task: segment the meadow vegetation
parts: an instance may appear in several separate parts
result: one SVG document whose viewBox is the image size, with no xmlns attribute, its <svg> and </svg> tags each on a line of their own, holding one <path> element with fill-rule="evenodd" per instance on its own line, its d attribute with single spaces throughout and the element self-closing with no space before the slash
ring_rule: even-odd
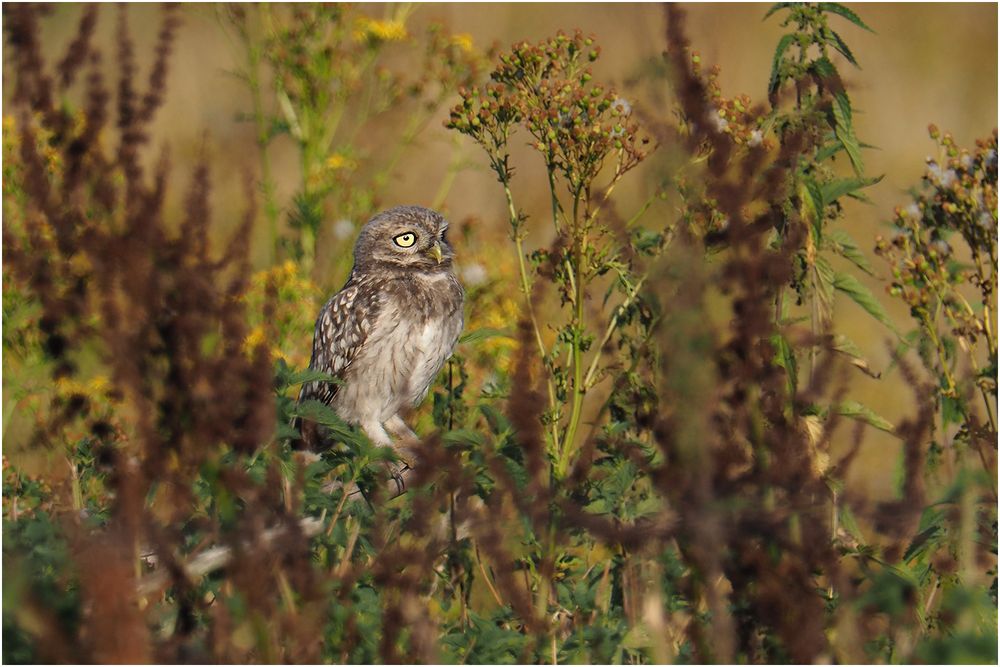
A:
<svg viewBox="0 0 1000 667">
<path fill-rule="evenodd" d="M 239 5 L 218 10 L 219 25 L 241 54 L 242 70 L 259 161 L 248 170 L 243 210 L 215 207 L 208 155 L 184 166 L 189 181 L 173 183 L 170 154 L 151 147 L 150 126 L 163 102 L 182 9 L 166 7 L 148 78 L 139 77 L 126 7 L 86 6 L 76 35 L 52 64 L 41 41 L 44 8 L 4 5 L 3 221 L 3 661 L 8 662 L 816 663 L 997 662 L 997 132 L 966 148 L 932 125 L 926 140 L 938 153 L 890 221 L 864 238 L 844 230 L 846 199 L 861 199 L 882 179 L 865 169 L 866 138 L 856 135 L 850 88 L 840 70 L 859 67 L 849 41 L 879 38 L 856 12 L 838 3 L 778 3 L 764 17 L 784 26 L 767 80 L 768 100 L 728 95 L 688 39 L 682 9 L 665 8 L 662 63 L 672 107 L 643 109 L 593 72 L 602 54 L 599 37 L 572 30 L 483 52 L 442 25 L 415 33 L 405 7 L 376 18 L 363 8 L 337 5 Z M 387 454 L 324 407 L 295 405 L 298 384 L 317 378 L 307 367 L 313 319 L 337 272 L 348 268 L 356 224 L 387 201 L 398 161 L 446 108 L 449 133 L 486 159 L 507 214 L 508 246 L 480 252 L 491 266 L 461 273 L 467 289 L 467 331 L 413 421 L 424 438 L 409 491 L 392 499 L 376 481 Z M 875 499 L 845 481 L 872 429 L 888 432 L 902 444 L 891 500 Z M 893 366 L 875 369 L 834 317 L 836 303 L 853 303 L 884 335 Z M 854 396 L 857 378 L 904 377 L 908 418 L 893 424 Z M 619 201 L 620 185 L 667 145 L 682 155 L 647 202 Z M 291 451 L 293 417 L 303 415 L 329 426 L 339 443 L 317 456 Z M 288 141 L 298 158 L 300 180 L 286 202 L 275 189 L 271 150 Z M 526 157 L 542 165 L 546 216 L 528 216 L 525 203 L 540 191 L 524 177 Z M 441 206 L 463 161 L 457 158 L 421 205 Z M 372 121 L 391 109 L 408 119 L 393 134 L 373 137 Z M 115 51 L 103 54 L 93 38 L 98 21 L 116 22 Z M 213 225 L 222 217 L 242 220 L 229 242 L 213 249 Z M 264 226 L 269 264 L 253 266 L 249 240 Z M 474 246 L 475 225 L 453 221 L 462 241 Z M 881 295 L 867 289 L 861 275 L 887 276 Z M 892 318 L 882 304 L 899 299 L 910 318 Z M 167 192 L 186 191 L 181 210 L 166 207 Z M 660 217 L 655 201 L 676 201 L 677 215 Z M 366 494 L 349 496 L 333 481 L 360 485 Z M 118 78 L 107 81 L 103 60 L 113 61 Z M 339 258 L 332 268 L 317 265 L 319 255 Z"/>
</svg>

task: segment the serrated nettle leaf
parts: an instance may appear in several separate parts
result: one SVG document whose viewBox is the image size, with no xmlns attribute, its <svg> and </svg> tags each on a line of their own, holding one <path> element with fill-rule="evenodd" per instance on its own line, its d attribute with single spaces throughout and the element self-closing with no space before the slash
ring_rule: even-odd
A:
<svg viewBox="0 0 1000 667">
<path fill-rule="evenodd" d="M 869 186 L 876 184 L 882 180 L 883 176 L 875 178 L 868 178 L 858 177 L 854 178 L 838 179 L 824 184 L 820 186 L 822 197 L 824 203 L 832 203 L 842 196 L 849 195 Z"/>
<path fill-rule="evenodd" d="M 837 91 L 834 96 L 834 100 L 833 111 L 838 127 L 843 127 L 852 131 L 853 112 L 848 95 L 843 91 Z"/>
<path fill-rule="evenodd" d="M 831 45 L 847 59 L 852 64 L 859 69 L 861 69 L 848 46 L 839 35 L 834 31 L 830 30 L 826 39 L 827 43 Z"/>
<path fill-rule="evenodd" d="M 816 296 L 827 320 L 832 316 L 832 310 L 833 296 L 836 277 L 836 273 L 827 260 L 821 256 L 817 256 L 815 260 L 812 273 L 813 277 L 813 287 L 816 292 Z"/>
<path fill-rule="evenodd" d="M 797 3 L 787 2 L 780 2 L 772 5 L 768 10 L 762 19 L 765 20 L 778 11 L 782 9 L 788 8 L 792 6 Z"/>
<path fill-rule="evenodd" d="M 796 38 L 794 34 L 785 34 L 780 39 L 773 58 L 768 90 L 769 95 L 773 95 L 777 91 L 780 86 L 780 67 L 784 53 L 792 43 L 794 43 Z"/>
<path fill-rule="evenodd" d="M 839 79 L 839 73 L 834 63 L 824 56 L 817 59 L 810 66 L 813 72 L 821 79 L 827 79 L 835 77 Z"/>
<path fill-rule="evenodd" d="M 296 404 L 290 412 L 294 416 L 309 420 L 333 430 L 338 436 L 344 433 L 353 434 L 357 433 L 329 406 L 313 398 Z"/>
<path fill-rule="evenodd" d="M 875 33 L 875 31 L 866 24 L 863 21 L 855 12 L 840 3 L 822 2 L 817 5 L 821 11 L 825 13 L 831 13 L 836 14 L 846 19 L 857 26 L 862 28 L 870 32 Z"/>
<path fill-rule="evenodd" d="M 895 433 L 894 427 L 889 421 L 882 417 L 866 406 L 856 401 L 848 400 L 840 403 L 833 408 L 836 413 L 842 416 L 862 421 L 880 430 L 890 433 Z"/>
<path fill-rule="evenodd" d="M 874 272 L 867 258 L 850 235 L 841 229 L 831 229 L 826 232 L 825 246 L 829 248 L 852 263 L 867 274 L 874 275 Z"/>
<path fill-rule="evenodd" d="M 789 392 L 789 396 L 795 396 L 797 392 L 797 382 L 798 378 L 797 364 L 792 347 L 784 336 L 780 334 L 775 334 L 771 336 L 771 342 L 775 349 L 775 362 L 780 366 L 785 369 L 787 377 L 787 387 Z"/>
<path fill-rule="evenodd" d="M 837 273 L 834 282 L 835 289 L 844 293 L 853 301 L 876 319 L 884 324 L 899 337 L 899 332 L 884 309 L 867 287 L 861 284 L 853 275 L 844 273 Z"/>
<path fill-rule="evenodd" d="M 855 173 L 862 174 L 864 170 L 863 160 L 860 153 L 860 146 L 856 138 L 851 130 L 842 130 L 838 125 L 837 132 L 838 138 L 841 140 L 848 155 Z"/>
<path fill-rule="evenodd" d="M 328 382 L 332 384 L 342 385 L 345 382 L 340 378 L 320 371 L 309 369 L 293 372 L 288 375 L 285 379 L 286 384 L 290 386 L 310 382 Z"/>
<path fill-rule="evenodd" d="M 457 429 L 447 432 L 442 436 L 442 440 L 447 444 L 470 444 L 482 447 L 486 442 L 484 435 L 477 431 L 470 429 Z"/>
<path fill-rule="evenodd" d="M 833 134 L 821 148 L 815 153 L 814 161 L 818 163 L 826 160 L 840 152 L 845 150 L 843 143 Z"/>
<path fill-rule="evenodd" d="M 277 426 L 275 436 L 275 438 L 279 440 L 286 439 L 297 439 L 300 435 L 299 431 L 288 424 L 280 421 Z"/>
<path fill-rule="evenodd" d="M 860 192 L 853 192 L 846 195 L 848 198 L 856 200 L 866 204 L 873 205 L 874 203 L 868 196 Z"/>
<path fill-rule="evenodd" d="M 825 206 L 820 186 L 810 177 L 805 177 L 802 181 L 802 188 L 804 192 L 800 191 L 799 196 L 805 208 L 804 212 L 814 228 L 816 240 L 821 236 L 821 223 Z"/>
<path fill-rule="evenodd" d="M 860 177 L 864 170 L 863 163 L 860 152 L 860 145 L 854 133 L 852 125 L 852 112 L 849 99 L 845 93 L 839 91 L 835 96 L 835 102 L 832 106 L 835 123 L 835 133 L 847 152 L 855 172 Z"/>
</svg>

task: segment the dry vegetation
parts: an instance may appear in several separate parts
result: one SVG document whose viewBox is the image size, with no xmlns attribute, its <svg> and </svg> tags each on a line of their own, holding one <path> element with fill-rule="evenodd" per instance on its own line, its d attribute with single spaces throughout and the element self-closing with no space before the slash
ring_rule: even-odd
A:
<svg viewBox="0 0 1000 667">
<path fill-rule="evenodd" d="M 847 7 L 826 3 L 772 8 L 788 32 L 776 47 L 767 103 L 726 96 L 687 41 L 683 12 L 665 9 L 664 63 L 677 105 L 671 109 L 640 109 L 594 76 L 598 40 L 577 31 L 484 54 L 439 26 L 419 36 L 423 64 L 398 75 L 387 53 L 408 32 L 405 11 L 379 20 L 342 6 L 236 7 L 223 17 L 241 45 L 260 161 L 247 176 L 246 209 L 213 212 L 209 159 L 190 164 L 184 210 L 168 214 L 169 155 L 151 153 L 148 128 L 163 103 L 180 10 L 166 7 L 148 80 L 139 79 L 125 8 L 88 6 L 63 58 L 45 63 L 40 38 L 43 8 L 4 5 L 6 99 L 3 129 L 4 284 L 3 653 L 4 662 L 797 662 L 995 662 L 997 655 L 996 130 L 968 151 L 932 126 L 941 152 L 883 237 L 852 239 L 843 229 L 844 203 L 879 182 L 864 170 L 865 143 L 855 135 L 850 92 L 835 64 L 857 65 L 845 39 L 868 27 Z M 313 377 L 303 368 L 319 282 L 317 250 L 347 246 L 354 229 L 323 231 L 338 215 L 367 216 L 384 201 L 395 163 L 446 102 L 454 136 L 484 151 L 509 215 L 510 259 L 490 256 L 506 273 L 498 280 L 467 274 L 470 326 L 418 417 L 426 435 L 408 492 L 392 500 L 375 483 L 385 455 L 328 410 L 309 415 L 340 433 L 341 444 L 313 458 L 289 448 L 296 385 Z M 878 376 L 832 316 L 837 300 L 854 301 L 891 342 L 895 368 L 912 388 L 907 419 L 894 426 L 852 397 L 857 376 Z M 664 145 L 679 147 L 686 159 L 663 180 L 672 183 L 681 211 L 669 221 L 615 197 L 635 167 Z M 879 501 L 844 483 L 872 428 L 888 431 L 903 444 L 894 500 Z M 549 216 L 528 218 L 521 203 L 533 196 L 510 147 L 527 143 L 545 167 Z M 273 188 L 269 152 L 278 138 L 290 138 L 300 158 L 301 181 L 288 203 Z M 375 159 L 358 139 L 371 119 L 388 108 L 405 109 L 410 121 Z M 266 227 L 272 263 L 255 274 L 248 245 L 255 224 Z M 870 293 L 856 276 L 882 274 L 869 261 L 872 246 L 891 275 L 884 298 Z M 102 54 L 92 40 L 97 21 L 117 21 L 116 51 Z M 211 248 L 213 219 L 243 219 L 223 251 Z M 29 474 L 24 452 L 46 456 L 60 470 Z M 879 301 L 903 299 L 913 318 L 894 322 Z M 6 423 L 15 411 L 31 416 L 13 444 Z M 366 489 L 364 498 L 329 489 L 333 479 Z M 117 66 L 114 83 L 101 75 L 105 57 Z M 552 242 L 530 245 L 541 229 Z"/>
</svg>

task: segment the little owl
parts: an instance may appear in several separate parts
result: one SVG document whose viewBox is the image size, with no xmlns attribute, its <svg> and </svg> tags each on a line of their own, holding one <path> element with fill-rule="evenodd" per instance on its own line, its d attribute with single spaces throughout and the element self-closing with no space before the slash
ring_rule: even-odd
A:
<svg viewBox="0 0 1000 667">
<path fill-rule="evenodd" d="M 403 205 L 376 215 L 361 230 L 354 248 L 354 265 L 345 286 L 327 301 L 316 320 L 310 368 L 336 376 L 341 382 L 308 382 L 302 388 L 298 400 L 316 399 L 331 407 L 346 422 L 360 426 L 375 445 L 393 446 L 406 462 L 406 446 L 418 439 L 402 418 L 400 413 L 419 403 L 456 344 L 463 325 L 463 290 L 452 269 L 453 253 L 446 239 L 448 223 L 440 214 L 425 208 Z M 303 445 L 314 451 L 325 447 L 323 428 L 305 420 L 301 425 Z"/>
</svg>

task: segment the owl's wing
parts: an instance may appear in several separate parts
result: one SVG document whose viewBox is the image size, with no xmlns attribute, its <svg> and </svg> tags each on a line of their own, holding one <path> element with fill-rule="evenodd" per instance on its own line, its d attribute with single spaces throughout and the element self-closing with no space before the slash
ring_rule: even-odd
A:
<svg viewBox="0 0 1000 667">
<path fill-rule="evenodd" d="M 379 307 L 378 290 L 365 289 L 365 284 L 349 280 L 343 289 L 332 297 L 323 307 L 316 321 L 310 369 L 320 371 L 342 379 L 367 339 Z M 294 448 L 304 447 L 315 452 L 327 445 L 321 429 L 316 423 L 296 417 L 293 421 L 292 427 L 300 431 L 301 438 L 292 442 Z M 303 384 L 298 397 L 298 403 L 312 399 L 330 406 L 340 386 L 335 382 L 315 381 Z"/>
<path fill-rule="evenodd" d="M 310 368 L 342 379 L 368 336 L 377 312 L 378 296 L 375 291 L 363 289 L 363 285 L 349 281 L 343 289 L 331 298 L 323 307 L 316 321 Z M 314 399 L 329 405 L 335 396 L 339 385 L 331 382 L 315 381 L 304 384 L 299 396 L 299 401 Z"/>
</svg>

